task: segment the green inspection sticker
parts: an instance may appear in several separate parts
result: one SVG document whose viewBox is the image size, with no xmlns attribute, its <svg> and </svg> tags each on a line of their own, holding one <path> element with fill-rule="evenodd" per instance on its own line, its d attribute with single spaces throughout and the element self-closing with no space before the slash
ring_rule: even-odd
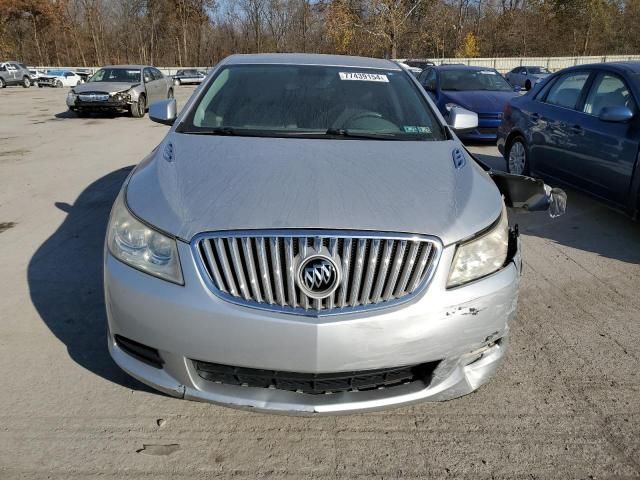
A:
<svg viewBox="0 0 640 480">
<path fill-rule="evenodd" d="M 402 126 L 402 131 L 406 133 L 423 133 L 428 134 L 432 133 L 431 129 L 430 127 L 422 126 Z"/>
</svg>

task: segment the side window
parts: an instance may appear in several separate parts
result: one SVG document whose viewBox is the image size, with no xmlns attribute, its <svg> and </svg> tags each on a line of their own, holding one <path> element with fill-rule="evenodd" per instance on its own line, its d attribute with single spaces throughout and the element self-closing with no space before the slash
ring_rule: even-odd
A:
<svg viewBox="0 0 640 480">
<path fill-rule="evenodd" d="M 0 65 L 0 71 L 7 71 L 7 69 L 5 65 Z"/>
<path fill-rule="evenodd" d="M 10 63 L 6 64 L 7 69 L 10 71 L 15 71 L 16 69 L 14 65 Z"/>
<path fill-rule="evenodd" d="M 521 74 L 523 73 L 525 69 L 523 67 L 519 67 L 515 69 L 514 68 L 513 73 L 517 74 Z"/>
<path fill-rule="evenodd" d="M 557 80 L 550 88 L 546 97 L 546 103 L 566 108 L 575 109 L 585 84 L 589 76 L 589 72 L 572 72 L 564 75 Z"/>
<path fill-rule="evenodd" d="M 626 106 L 635 112 L 635 103 L 631 94 L 623 80 L 616 75 L 607 73 L 599 73 L 592 86 L 585 103 L 583 111 L 589 115 L 599 116 L 604 108 L 611 107 Z"/>
<path fill-rule="evenodd" d="M 153 80 L 153 76 L 150 69 L 148 68 L 144 68 L 143 72 L 144 82 L 150 82 Z"/>
<path fill-rule="evenodd" d="M 430 69 L 427 73 L 425 80 L 423 84 L 427 90 L 435 90 L 436 88 L 436 72 L 434 69 Z"/>
<path fill-rule="evenodd" d="M 154 80 L 160 80 L 163 78 L 163 74 L 157 69 L 156 68 L 152 68 L 151 70 L 153 74 L 154 78 Z"/>
<path fill-rule="evenodd" d="M 423 70 L 418 76 L 417 78 L 419 82 L 419 83 L 424 84 L 424 81 L 428 72 L 426 71 L 428 70 Z"/>
</svg>

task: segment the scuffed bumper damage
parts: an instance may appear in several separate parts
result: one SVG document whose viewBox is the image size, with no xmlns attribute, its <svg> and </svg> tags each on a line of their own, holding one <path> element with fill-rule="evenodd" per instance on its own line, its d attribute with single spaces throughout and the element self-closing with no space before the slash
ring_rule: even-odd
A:
<svg viewBox="0 0 640 480">
<path fill-rule="evenodd" d="M 409 304 L 357 315 L 343 315 L 315 318 L 265 312 L 228 303 L 212 294 L 199 276 L 189 245 L 179 245 L 186 288 L 158 280 L 125 266 L 107 254 L 105 265 L 105 287 L 109 325 L 109 349 L 114 360 L 122 369 L 143 382 L 172 396 L 241 408 L 288 414 L 335 414 L 370 411 L 420 402 L 448 400 L 470 393 L 488 381 L 495 373 L 505 354 L 510 321 L 515 315 L 521 266 L 518 235 L 512 235 L 509 260 L 503 269 L 485 278 L 454 289 L 445 289 L 454 247 L 445 248 L 435 275 L 424 294 Z M 194 359 L 227 365 L 292 372 L 320 373 L 369 370 L 431 362 L 438 362 L 429 377 L 390 387 L 364 391 L 346 391 L 328 394 L 308 394 L 276 389 L 225 384 L 204 380 L 196 370 Z M 128 353 L 114 340 L 117 334 L 157 349 L 163 364 L 153 366 Z"/>
<path fill-rule="evenodd" d="M 67 106 L 74 110 L 96 111 L 117 110 L 127 110 L 135 100 L 130 93 L 124 92 L 123 93 L 95 95 L 93 98 L 90 94 L 78 94 L 73 97 L 69 96 L 67 98 Z"/>
</svg>

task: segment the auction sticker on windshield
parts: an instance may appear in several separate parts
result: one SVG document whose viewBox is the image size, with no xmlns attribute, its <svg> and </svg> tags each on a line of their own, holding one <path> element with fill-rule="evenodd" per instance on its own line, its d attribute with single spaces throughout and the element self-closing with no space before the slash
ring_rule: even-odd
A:
<svg viewBox="0 0 640 480">
<path fill-rule="evenodd" d="M 376 82 L 381 82 L 388 83 L 389 81 L 386 75 L 382 74 L 367 73 L 355 72 L 339 72 L 339 76 L 341 80 L 371 81 Z"/>
</svg>

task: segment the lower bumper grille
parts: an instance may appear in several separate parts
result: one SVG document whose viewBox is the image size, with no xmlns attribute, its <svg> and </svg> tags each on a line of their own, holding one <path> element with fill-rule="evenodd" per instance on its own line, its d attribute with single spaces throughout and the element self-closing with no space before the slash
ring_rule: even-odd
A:
<svg viewBox="0 0 640 480">
<path fill-rule="evenodd" d="M 432 362 L 416 365 L 382 369 L 318 374 L 289 372 L 238 367 L 199 361 L 192 361 L 199 376 L 205 380 L 227 385 L 275 389 L 308 394 L 322 394 L 355 391 L 364 391 L 392 387 L 421 380 L 426 384 L 430 383 L 432 374 L 439 362 Z"/>
</svg>

